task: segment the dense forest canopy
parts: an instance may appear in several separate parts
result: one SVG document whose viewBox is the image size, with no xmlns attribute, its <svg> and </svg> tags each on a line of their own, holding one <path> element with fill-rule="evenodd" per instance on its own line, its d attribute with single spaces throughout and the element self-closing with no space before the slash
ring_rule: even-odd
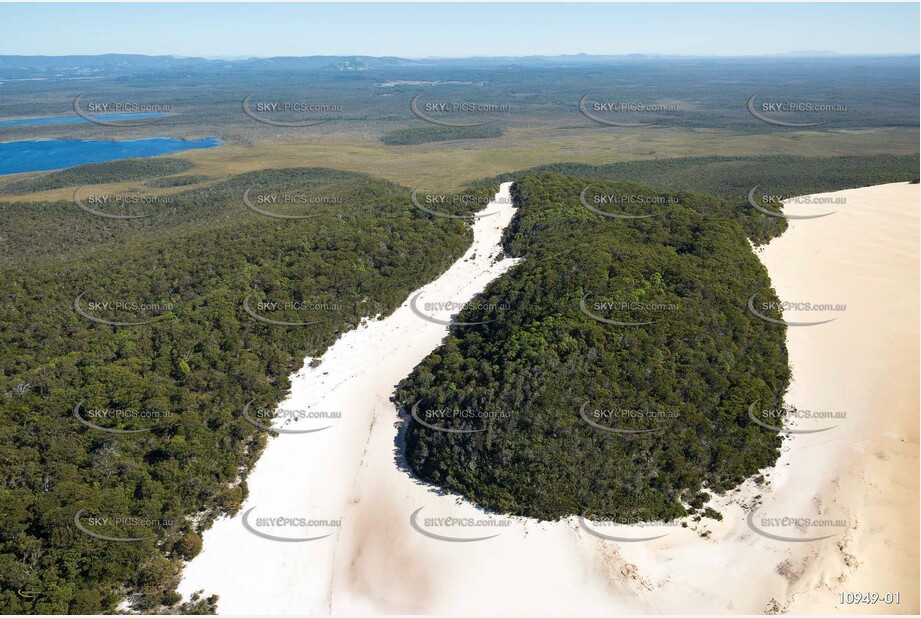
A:
<svg viewBox="0 0 921 618">
<path fill-rule="evenodd" d="M 289 390 L 289 375 L 366 317 L 390 313 L 416 288 L 435 278 L 464 253 L 472 238 L 466 223 L 429 216 L 412 206 L 408 189 L 366 176 L 323 169 L 293 169 L 244 174 L 226 183 L 177 195 L 173 213 L 135 220 L 111 220 L 83 212 L 70 203 L 2 204 L 6 233 L 15 248 L 0 274 L 0 606 L 4 613 L 109 613 L 128 592 L 137 595 L 137 609 L 153 612 L 180 600 L 173 591 L 182 562 L 199 551 L 202 531 L 216 515 L 237 510 L 246 495 L 245 474 L 265 444 L 267 435 L 242 417 L 243 406 L 253 398 L 272 409 Z M 240 195 L 255 184 L 255 193 L 329 197 L 320 205 L 276 207 L 277 212 L 308 212 L 318 217 L 281 221 L 246 209 Z M 151 538 L 134 542 L 110 542 L 84 534 L 75 523 L 77 513 L 84 522 L 103 517 L 143 518 L 143 525 L 92 528 L 111 537 Z M 291 302 L 293 310 L 262 313 L 278 321 L 312 321 L 308 327 L 283 327 L 251 318 L 241 304 L 249 294 L 256 309 L 259 301 Z M 74 310 L 77 295 L 82 309 L 93 317 L 116 322 L 147 322 L 137 326 L 113 326 L 88 319 Z M 74 417 L 76 407 L 97 426 L 120 433 L 89 427 Z"/>
<path fill-rule="evenodd" d="M 383 143 L 389 145 L 409 145 L 452 140 L 501 137 L 502 133 L 501 127 L 493 124 L 483 126 L 465 127 L 451 127 L 429 126 L 398 129 L 388 132 L 380 138 Z"/>
<path fill-rule="evenodd" d="M 600 183 L 599 194 L 642 197 L 620 207 L 621 214 L 648 215 L 650 203 L 660 204 L 654 217 L 614 220 L 586 209 L 579 196 L 589 179 L 542 173 L 525 176 L 513 185 L 518 210 L 504 241 L 509 254 L 526 260 L 486 289 L 481 304 L 503 310 L 460 312 L 459 322 L 485 322 L 477 327 L 459 327 L 398 387 L 398 400 L 404 407 L 440 411 L 442 426 L 462 432 L 437 431 L 411 420 L 406 437 L 407 458 L 417 475 L 497 512 L 553 519 L 586 512 L 623 521 L 668 520 L 685 515 L 689 504 L 701 505 L 701 491 L 724 492 L 777 460 L 779 436 L 751 422 L 746 411 L 753 400 L 780 402 L 789 381 L 784 327 L 765 323 L 745 310 L 750 290 L 771 287 L 766 271 L 752 251 L 740 223 L 718 216 L 721 207 L 715 198 L 693 193 L 665 194 L 631 183 Z M 469 409 L 473 414 L 450 414 Z"/>
<path fill-rule="evenodd" d="M 749 193 L 757 186 L 757 196 L 769 196 L 777 199 L 879 184 L 908 181 L 918 177 L 919 154 L 861 156 L 813 157 L 778 155 L 735 157 L 680 157 L 630 161 L 601 165 L 566 163 L 541 166 L 515 173 L 502 174 L 488 183 L 509 181 L 534 172 L 553 172 L 595 180 L 611 180 L 635 182 L 668 192 L 698 191 L 721 199 L 707 204 L 711 212 L 738 221 L 753 242 L 760 245 L 783 233 L 788 227 L 785 219 L 766 215 L 754 210 L 748 199 Z M 782 208 L 771 206 L 772 211 L 782 212 Z"/>
</svg>

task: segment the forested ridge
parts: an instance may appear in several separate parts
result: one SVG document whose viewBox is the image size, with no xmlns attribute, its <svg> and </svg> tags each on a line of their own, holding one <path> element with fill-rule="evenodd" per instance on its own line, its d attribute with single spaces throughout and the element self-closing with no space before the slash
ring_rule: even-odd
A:
<svg viewBox="0 0 921 618">
<path fill-rule="evenodd" d="M 919 154 L 906 155 L 892 155 L 813 157 L 789 155 L 774 155 L 731 157 L 677 157 L 630 161 L 601 165 L 563 163 L 541 166 L 516 173 L 503 174 L 487 182 L 492 183 L 509 181 L 531 173 L 552 172 L 594 180 L 609 180 L 634 182 L 670 192 L 698 191 L 721 199 L 708 205 L 712 212 L 739 222 L 752 241 L 758 244 L 765 243 L 787 230 L 786 220 L 757 212 L 748 201 L 749 192 L 757 186 L 757 196 L 767 195 L 782 198 L 895 182 L 906 182 L 918 177 Z"/>
<path fill-rule="evenodd" d="M 745 310 L 750 291 L 771 287 L 767 272 L 751 250 L 741 224 L 711 213 L 721 208 L 715 198 L 693 193 L 666 194 L 629 183 L 595 182 L 596 193 L 634 196 L 662 204 L 654 217 L 616 220 L 592 212 L 580 203 L 579 194 L 591 180 L 541 172 L 521 178 L 513 187 L 518 210 L 504 240 L 508 253 L 526 260 L 489 286 L 478 304 L 493 310 L 460 312 L 458 322 L 486 322 L 477 327 L 459 327 L 398 386 L 397 399 L 403 407 L 443 411 L 439 425 L 467 433 L 437 431 L 410 420 L 406 435 L 406 458 L 419 477 L 461 494 L 490 510 L 551 520 L 584 512 L 625 521 L 668 520 L 686 515 L 688 504 L 703 505 L 702 491 L 724 492 L 776 461 L 781 438 L 750 421 L 746 413 L 751 401 L 779 402 L 789 381 L 784 327 L 765 323 Z M 586 402 L 588 410 L 642 411 L 641 418 L 595 416 L 589 419 L 608 428 L 644 433 L 616 433 L 591 425 L 580 415 Z M 592 319 L 579 305 L 584 298 L 601 318 L 640 325 L 614 325 Z M 648 214 L 649 205 L 619 207 L 621 214 Z M 626 302 L 609 310 L 604 302 Z M 459 409 L 475 413 L 452 416 Z"/>
<path fill-rule="evenodd" d="M 129 593 L 141 611 L 163 611 L 180 600 L 173 591 L 182 562 L 200 551 L 202 531 L 217 514 L 236 512 L 246 495 L 245 475 L 266 443 L 267 435 L 242 417 L 243 404 L 254 399 L 271 409 L 289 390 L 289 375 L 365 317 L 391 313 L 415 288 L 436 277 L 462 255 L 471 240 L 469 226 L 458 221 L 431 217 L 411 205 L 408 189 L 364 175 L 317 169 L 290 169 L 245 174 L 218 185 L 177 195 L 171 213 L 130 221 L 105 219 L 79 210 L 72 203 L 3 204 L 7 233 L 14 249 L 30 248 L 27 257 L 11 258 L 0 274 L 0 469 L 0 611 L 7 613 L 109 613 Z M 251 199 L 264 194 L 322 196 L 328 202 L 317 206 L 274 207 L 277 212 L 316 214 L 315 218 L 282 221 L 246 209 L 240 195 L 255 183 Z M 306 327 L 276 326 L 247 316 L 241 302 L 252 293 L 252 301 L 300 302 L 307 308 L 266 314 L 275 320 L 316 322 Z M 74 519 L 80 517 L 141 517 L 142 525 L 101 526 L 93 529 L 114 537 L 153 537 L 139 542 L 110 542 L 82 533 Z M 114 433 L 85 426 L 73 416 L 76 407 L 114 411 L 112 415 L 92 420 L 101 427 L 136 433 Z M 75 310 L 75 298 L 82 293 L 81 308 L 91 316 L 118 322 L 151 321 L 137 326 L 113 326 L 89 320 Z M 57 230 L 53 234 L 19 237 L 20 230 Z M 210 604 L 203 600 L 184 611 L 207 611 Z M 119 411 L 141 411 L 139 416 L 115 415 Z M 92 304 L 120 301 L 121 307 Z"/>
</svg>

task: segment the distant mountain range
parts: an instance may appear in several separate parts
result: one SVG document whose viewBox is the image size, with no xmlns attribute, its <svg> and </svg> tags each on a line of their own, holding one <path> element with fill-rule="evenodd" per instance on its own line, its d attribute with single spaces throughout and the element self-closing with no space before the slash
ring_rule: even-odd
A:
<svg viewBox="0 0 921 618">
<path fill-rule="evenodd" d="M 23 70 L 33 72 L 124 72 L 203 69 L 208 70 L 234 69 L 281 70 L 324 70 L 349 72 L 406 67 L 493 67 L 505 65 L 542 67 L 563 66 L 585 66 L 640 61 L 672 59 L 676 60 L 711 59 L 730 60 L 730 57 L 689 56 L 657 54 L 597 55 L 582 54 L 550 56 L 443 58 L 410 59 L 397 57 L 349 56 L 290 56 L 259 58 L 235 58 L 229 59 L 173 56 L 153 56 L 130 54 L 107 54 L 101 55 L 47 56 L 30 56 L 0 55 L 0 70 Z M 824 59 L 848 56 L 826 51 L 803 51 L 763 56 L 750 56 L 743 59 L 811 58 Z"/>
</svg>

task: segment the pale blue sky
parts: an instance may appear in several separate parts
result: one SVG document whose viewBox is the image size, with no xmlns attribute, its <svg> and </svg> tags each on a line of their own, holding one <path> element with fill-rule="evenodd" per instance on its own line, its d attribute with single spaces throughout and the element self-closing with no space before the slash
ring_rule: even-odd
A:
<svg viewBox="0 0 921 618">
<path fill-rule="evenodd" d="M 706 55 L 754 55 L 804 51 L 829 51 L 858 54 L 919 53 L 919 3 L 628 4 L 258 4 L 202 3 L 139 4 L 0 4 L 0 54 L 47 55 L 129 53 L 217 57 L 302 55 L 390 55 L 408 57 L 647 53 Z"/>
</svg>

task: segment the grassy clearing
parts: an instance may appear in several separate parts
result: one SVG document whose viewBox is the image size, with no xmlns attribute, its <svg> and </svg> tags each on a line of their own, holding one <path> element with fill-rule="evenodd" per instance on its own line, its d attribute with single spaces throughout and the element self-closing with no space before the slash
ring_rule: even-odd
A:
<svg viewBox="0 0 921 618">
<path fill-rule="evenodd" d="M 187 173 L 208 176 L 212 182 L 241 173 L 263 169 L 316 166 L 371 174 L 410 187 L 455 191 L 475 180 L 499 174 L 557 162 L 600 164 L 629 160 L 711 155 L 734 156 L 784 154 L 807 156 L 830 156 L 884 154 L 909 154 L 918 152 L 919 131 L 915 129 L 886 129 L 774 132 L 761 134 L 658 128 L 636 129 L 616 129 L 587 127 L 555 128 L 538 127 L 527 129 L 510 129 L 501 138 L 464 140 L 406 146 L 388 146 L 375 139 L 344 135 L 228 145 L 211 149 L 182 152 L 174 156 L 192 161 L 196 166 Z M 132 182 L 106 185 L 107 192 L 139 191 L 146 195 L 163 195 L 190 188 L 155 189 Z M 72 199 L 72 188 L 30 194 L 16 200 L 37 201 Z"/>
</svg>

